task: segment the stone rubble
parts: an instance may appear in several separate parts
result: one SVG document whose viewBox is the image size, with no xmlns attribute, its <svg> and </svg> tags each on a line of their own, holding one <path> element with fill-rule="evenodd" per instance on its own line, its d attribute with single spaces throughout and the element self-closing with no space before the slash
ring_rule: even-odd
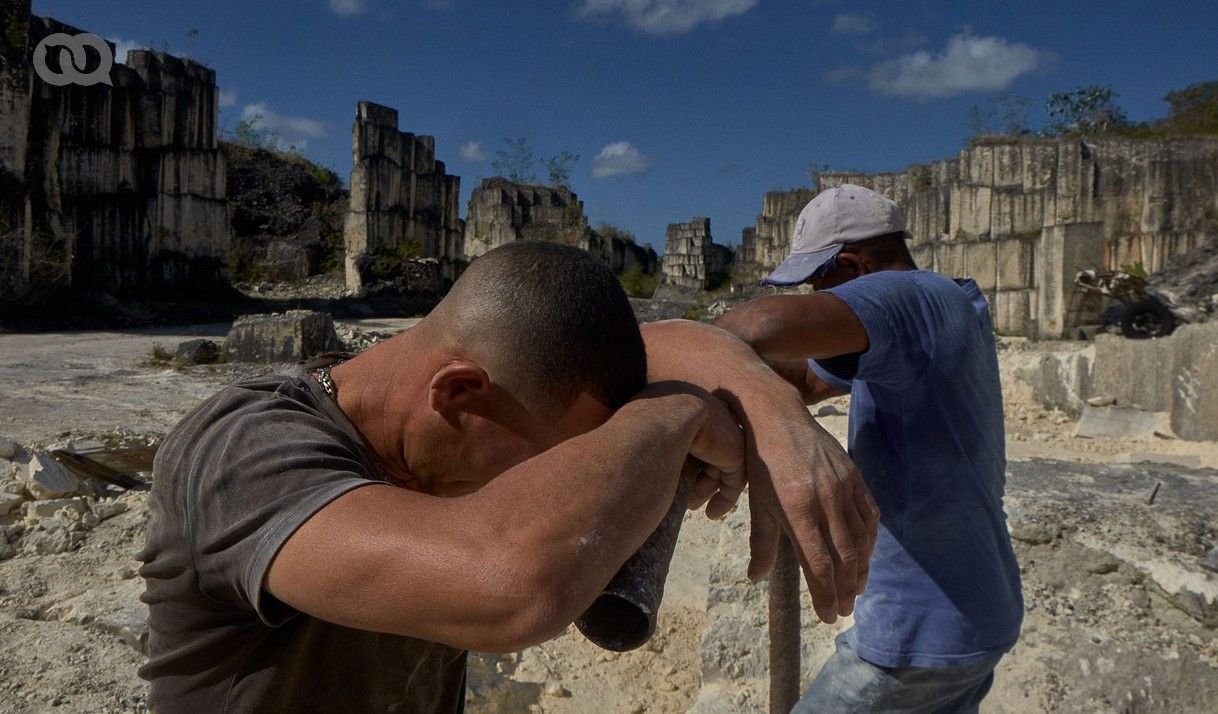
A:
<svg viewBox="0 0 1218 714">
<path fill-rule="evenodd" d="M 85 538 L 85 533 L 104 521 L 126 511 L 130 506 L 124 501 L 98 495 L 106 494 L 105 489 L 86 482 L 64 467 L 47 451 L 28 451 L 19 445 L 5 440 L 18 460 L 0 459 L 0 561 L 20 554 L 47 555 L 62 553 L 76 548 Z"/>
</svg>

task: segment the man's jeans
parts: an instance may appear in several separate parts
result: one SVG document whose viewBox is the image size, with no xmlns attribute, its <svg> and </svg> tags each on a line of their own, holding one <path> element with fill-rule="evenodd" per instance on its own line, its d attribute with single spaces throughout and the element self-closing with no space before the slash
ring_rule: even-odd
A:
<svg viewBox="0 0 1218 714">
<path fill-rule="evenodd" d="M 835 653 L 826 663 L 792 712 L 796 714 L 863 712 L 898 712 L 912 714 L 951 713 L 975 713 L 992 685 L 998 659 L 957 667 L 928 668 L 916 667 L 892 668 L 881 667 L 860 658 L 848 640 L 847 631 L 837 636 Z"/>
</svg>

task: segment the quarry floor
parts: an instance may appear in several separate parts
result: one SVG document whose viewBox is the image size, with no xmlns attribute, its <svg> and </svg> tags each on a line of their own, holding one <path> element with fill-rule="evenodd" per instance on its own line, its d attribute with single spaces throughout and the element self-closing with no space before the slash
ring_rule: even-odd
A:
<svg viewBox="0 0 1218 714">
<path fill-rule="evenodd" d="M 1009 457 L 1008 514 L 1023 574 L 1027 612 L 1022 640 L 1004 661 L 983 712 L 1218 711 L 1218 631 L 1177 590 L 1186 585 L 1218 604 L 1218 578 L 1195 565 L 1218 540 L 1218 445 L 1154 438 L 1146 440 L 1077 440 L 1071 417 L 1035 406 L 1020 384 L 1005 383 Z M 143 711 L 145 686 L 135 673 L 144 656 L 129 643 L 140 622 L 140 579 L 131 575 L 148 513 L 144 494 L 123 495 L 132 508 L 94 527 L 77 550 L 54 555 L 22 555 L 0 562 L 0 712 Z M 0 335 L 0 436 L 35 448 L 80 441 L 124 441 L 159 438 L 192 406 L 227 382 L 262 371 L 258 367 L 225 365 L 169 369 L 148 361 L 153 343 L 169 346 L 194 336 L 222 337 L 228 325 L 216 324 L 173 329 Z M 699 648 L 706 617 L 707 581 L 722 525 L 692 513 L 687 517 L 669 579 L 657 637 L 639 651 L 618 655 L 598 650 L 574 631 L 515 655 L 472 657 L 468 709 L 476 714 L 499 711 L 589 712 L 684 712 L 693 707 L 701 689 Z M 812 673 L 830 653 L 833 636 L 850 623 L 815 625 L 805 613 L 806 668 Z M 414 321 L 372 320 L 352 323 L 378 332 L 405 329 Z M 844 439 L 847 418 L 837 415 L 820 418 L 829 431 Z M 1152 506 L 1145 501 L 1155 483 L 1161 484 Z"/>
</svg>

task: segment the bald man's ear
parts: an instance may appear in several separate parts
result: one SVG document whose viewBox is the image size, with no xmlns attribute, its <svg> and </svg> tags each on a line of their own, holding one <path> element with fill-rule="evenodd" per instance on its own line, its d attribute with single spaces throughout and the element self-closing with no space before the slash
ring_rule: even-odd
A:
<svg viewBox="0 0 1218 714">
<path fill-rule="evenodd" d="M 485 370 L 475 363 L 464 360 L 458 360 L 445 364 L 434 374 L 430 384 L 429 401 L 431 408 L 446 418 L 454 416 L 457 411 L 474 411 L 477 404 L 490 396 L 492 392 L 491 380 Z"/>
</svg>

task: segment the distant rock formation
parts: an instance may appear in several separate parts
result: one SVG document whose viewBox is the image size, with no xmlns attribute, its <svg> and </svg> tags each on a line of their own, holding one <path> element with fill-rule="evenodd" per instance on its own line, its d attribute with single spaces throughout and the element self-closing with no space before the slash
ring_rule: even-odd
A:
<svg viewBox="0 0 1218 714">
<path fill-rule="evenodd" d="M 75 35 L 84 32 L 52 19 L 30 16 L 30 0 L 17 0 L 0 8 L 5 37 L 0 51 L 0 299 L 21 298 L 36 290 L 84 289 L 137 297 L 151 294 L 176 295 L 227 285 L 226 267 L 229 245 L 224 159 L 215 142 L 217 91 L 214 71 L 198 63 L 155 51 L 129 51 L 126 63 L 112 65 L 109 84 L 52 86 L 41 80 L 31 68 L 32 51 L 41 40 L 54 32 Z"/>
<path fill-rule="evenodd" d="M 823 173 L 820 179 L 821 190 L 848 183 L 869 187 L 896 201 L 902 207 L 912 236 L 911 249 L 921 267 L 949 275 L 974 277 L 990 301 L 995 330 L 1002 334 L 1059 338 L 1096 316 L 1073 313 L 1074 273 L 1083 268 L 1109 268 L 1139 263 L 1149 272 L 1158 271 L 1172 256 L 1218 241 L 1218 139 L 1168 139 L 1164 140 L 996 138 L 974 142 L 954 158 L 881 174 Z M 742 251 L 758 273 L 774 268 L 788 252 L 794 217 L 815 192 L 806 190 L 768 195 L 756 229 L 744 233 Z"/>
<path fill-rule="evenodd" d="M 578 246 L 596 255 L 617 274 L 637 265 L 644 274 L 655 274 L 658 257 L 653 249 L 616 234 L 602 235 L 588 225 L 582 203 L 574 193 L 565 187 L 513 182 L 501 177 L 485 178 L 471 194 L 467 210 L 465 247 L 469 257 L 474 258 L 496 247 L 518 240 L 543 240 Z"/>
<path fill-rule="evenodd" d="M 435 159 L 434 137 L 398 131 L 398 111 L 367 101 L 359 101 L 352 132 L 353 166 L 350 181 L 350 209 L 344 229 L 346 283 L 354 294 L 361 295 L 377 283 L 400 281 L 402 267 L 406 261 L 418 258 L 434 258 L 441 275 L 448 280 L 454 279 L 464 254 L 464 222 L 459 217 L 459 177 L 447 174 L 444 162 Z"/>
<path fill-rule="evenodd" d="M 797 188 L 792 190 L 767 192 L 764 196 L 762 212 L 757 217 L 755 227 L 745 228 L 742 232 L 742 239 L 736 258 L 734 273 L 738 281 L 747 284 L 759 282 L 787 256 L 797 216 L 818 191 L 814 189 Z"/>
<path fill-rule="evenodd" d="M 705 217 L 695 217 L 690 222 L 669 224 L 666 231 L 665 250 L 662 266 L 663 283 L 681 288 L 704 290 L 720 287 L 727 283 L 734 257 L 732 249 L 714 242 L 711 234 L 710 219 Z"/>
</svg>

